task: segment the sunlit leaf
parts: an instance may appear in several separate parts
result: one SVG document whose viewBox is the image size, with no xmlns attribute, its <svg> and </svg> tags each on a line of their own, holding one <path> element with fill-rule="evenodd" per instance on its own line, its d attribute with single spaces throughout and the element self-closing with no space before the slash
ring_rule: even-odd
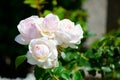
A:
<svg viewBox="0 0 120 80">
<path fill-rule="evenodd" d="M 72 79 L 73 80 L 84 80 L 83 77 L 79 71 L 78 71 L 74 73 Z"/>
<path fill-rule="evenodd" d="M 26 55 L 20 55 L 22 56 L 18 56 L 15 61 L 15 64 L 16 68 L 25 61 L 26 57 Z"/>
<path fill-rule="evenodd" d="M 102 70 L 106 72 L 111 72 L 111 71 L 110 67 L 102 67 Z"/>
<path fill-rule="evenodd" d="M 54 74 L 58 75 L 62 74 L 60 73 L 65 69 L 61 66 L 57 67 L 56 67 L 53 72 Z"/>
<path fill-rule="evenodd" d="M 66 71 L 62 71 L 61 76 L 62 78 L 66 80 L 70 80 L 70 72 L 65 70 Z"/>
</svg>

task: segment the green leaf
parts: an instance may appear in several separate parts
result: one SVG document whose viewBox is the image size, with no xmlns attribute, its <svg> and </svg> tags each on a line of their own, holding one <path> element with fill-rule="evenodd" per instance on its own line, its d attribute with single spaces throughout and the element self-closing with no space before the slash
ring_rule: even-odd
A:
<svg viewBox="0 0 120 80">
<path fill-rule="evenodd" d="M 116 72 L 116 77 L 120 79 L 120 72 Z"/>
<path fill-rule="evenodd" d="M 44 10 L 43 15 L 44 16 L 48 15 L 48 14 L 52 12 L 49 10 Z"/>
<path fill-rule="evenodd" d="M 100 58 L 102 55 L 102 50 L 99 49 L 95 55 L 96 58 Z"/>
<path fill-rule="evenodd" d="M 113 70 L 115 67 L 115 65 L 114 64 L 110 64 L 110 66 Z"/>
<path fill-rule="evenodd" d="M 118 52 L 120 55 L 120 47 L 117 47 Z"/>
<path fill-rule="evenodd" d="M 15 61 L 15 64 L 16 68 L 25 61 L 26 57 L 26 55 L 20 55 L 22 56 L 18 56 Z"/>
<path fill-rule="evenodd" d="M 54 80 L 53 74 L 51 69 L 44 69 L 40 67 L 36 66 L 35 65 L 34 72 L 34 73 L 36 80 Z"/>
<path fill-rule="evenodd" d="M 57 75 L 58 77 L 63 79 L 64 80 L 70 80 L 70 71 L 69 70 L 65 70 L 65 68 L 61 66 L 58 67 L 57 67 L 53 70 L 53 74 Z"/>
<path fill-rule="evenodd" d="M 53 5 L 57 5 L 57 1 L 55 0 L 53 0 L 52 3 Z"/>
<path fill-rule="evenodd" d="M 70 80 L 70 72 L 66 70 L 64 70 L 63 72 L 62 70 L 61 77 L 66 80 Z"/>
<path fill-rule="evenodd" d="M 56 67 L 53 72 L 54 74 L 58 75 L 62 74 L 60 73 L 65 69 L 61 66 L 57 67 Z"/>
<path fill-rule="evenodd" d="M 33 4 L 37 3 L 37 0 L 25 0 L 24 3 L 27 4 Z"/>
<path fill-rule="evenodd" d="M 95 58 L 95 56 L 92 50 L 93 49 L 88 49 L 90 50 L 86 51 L 84 55 L 88 58 Z"/>
<path fill-rule="evenodd" d="M 90 65 L 88 61 L 88 58 L 86 57 L 82 54 L 81 54 L 80 58 L 77 59 L 79 67 L 80 66 L 89 66 Z"/>
<path fill-rule="evenodd" d="M 42 80 L 42 78 L 43 78 L 45 74 L 45 70 L 41 68 L 40 68 L 37 66 L 35 66 L 34 71 L 34 73 L 36 80 Z"/>
<path fill-rule="evenodd" d="M 33 8 L 37 8 L 37 4 L 31 4 L 30 6 Z"/>
<path fill-rule="evenodd" d="M 92 37 L 96 36 L 96 33 L 92 32 L 88 32 L 88 36 Z"/>
<path fill-rule="evenodd" d="M 67 53 L 62 52 L 61 55 L 62 58 L 66 61 L 72 61 L 70 60 L 77 59 L 79 56 L 79 52 L 78 55 L 76 51 L 76 53 L 74 52 L 65 52 Z"/>
<path fill-rule="evenodd" d="M 24 4 L 28 4 L 31 3 L 31 0 L 24 0 Z"/>
<path fill-rule="evenodd" d="M 111 72 L 111 71 L 110 67 L 102 67 L 102 70 L 106 72 Z"/>
<path fill-rule="evenodd" d="M 24 3 L 25 4 L 29 4 L 31 6 L 29 7 L 36 8 L 37 8 L 38 4 L 37 0 L 25 0 Z"/>
<path fill-rule="evenodd" d="M 113 56 L 114 54 L 112 53 L 115 53 L 111 50 L 107 49 L 108 54 L 109 56 Z"/>
<path fill-rule="evenodd" d="M 78 71 L 79 72 L 75 72 L 73 75 L 72 80 L 83 80 L 83 78 L 80 72 Z"/>
<path fill-rule="evenodd" d="M 56 15 L 58 15 L 60 19 L 63 19 L 65 14 L 65 9 L 62 7 L 55 7 L 53 11 Z"/>
</svg>

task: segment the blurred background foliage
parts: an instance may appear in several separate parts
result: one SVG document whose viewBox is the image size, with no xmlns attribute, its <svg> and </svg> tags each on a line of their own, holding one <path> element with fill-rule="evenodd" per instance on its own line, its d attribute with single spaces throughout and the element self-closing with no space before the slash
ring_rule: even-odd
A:
<svg viewBox="0 0 120 80">
<path fill-rule="evenodd" d="M 90 49 L 86 51 L 84 55 L 88 58 L 88 61 L 90 64 L 88 72 L 92 75 L 95 76 L 97 72 L 101 74 L 102 78 L 102 80 L 110 79 L 111 80 L 119 80 L 120 78 L 120 30 L 118 29 L 119 30 L 114 30 L 103 36 L 101 39 L 97 40 L 94 41 L 89 48 Z"/>
</svg>

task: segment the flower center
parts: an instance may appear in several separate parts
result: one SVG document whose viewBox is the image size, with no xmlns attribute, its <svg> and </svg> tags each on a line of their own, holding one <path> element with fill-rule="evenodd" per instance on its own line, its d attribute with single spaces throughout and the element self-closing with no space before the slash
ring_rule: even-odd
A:
<svg viewBox="0 0 120 80">
<path fill-rule="evenodd" d="M 44 60 L 48 57 L 49 53 L 49 50 L 47 46 L 42 44 L 38 44 L 40 45 L 36 44 L 34 48 L 34 53 L 35 51 L 34 55 L 37 60 L 39 59 L 40 60 Z"/>
<path fill-rule="evenodd" d="M 65 26 L 65 29 L 70 30 L 74 29 L 73 28 L 73 25 L 69 24 Z"/>
</svg>

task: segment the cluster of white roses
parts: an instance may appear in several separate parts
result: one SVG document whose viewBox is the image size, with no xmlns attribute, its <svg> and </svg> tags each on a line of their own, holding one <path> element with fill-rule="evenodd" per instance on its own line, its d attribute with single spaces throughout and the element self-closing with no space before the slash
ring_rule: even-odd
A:
<svg viewBox="0 0 120 80">
<path fill-rule="evenodd" d="M 58 55 L 57 46 L 60 46 L 64 48 L 70 47 L 72 48 L 76 48 L 76 46 L 75 45 L 80 43 L 80 41 L 83 36 L 83 31 L 80 25 L 79 24 L 75 25 L 73 22 L 68 19 L 59 20 L 58 16 L 53 14 L 48 14 L 48 15 L 43 18 L 44 17 L 32 16 L 30 17 L 21 21 L 20 22 L 17 27 L 20 33 L 15 39 L 15 41 L 23 45 L 29 45 L 29 51 L 27 53 L 27 62 L 33 65 L 38 65 L 40 67 L 45 68 L 43 69 L 55 67 L 58 66 Z"/>
</svg>

